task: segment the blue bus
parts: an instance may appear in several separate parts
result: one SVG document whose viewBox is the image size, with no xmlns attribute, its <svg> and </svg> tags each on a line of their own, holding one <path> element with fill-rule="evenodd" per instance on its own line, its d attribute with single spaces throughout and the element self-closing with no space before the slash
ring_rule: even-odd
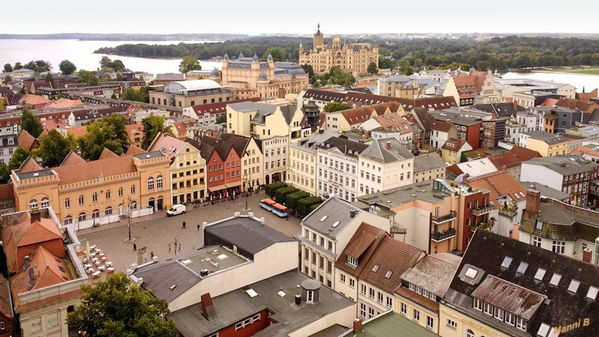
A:
<svg viewBox="0 0 599 337">
<path fill-rule="evenodd" d="M 275 201 L 269 198 L 267 198 L 260 201 L 260 207 L 261 207 L 270 212 L 274 211 L 273 210 L 273 208 L 276 203 Z"/>
</svg>

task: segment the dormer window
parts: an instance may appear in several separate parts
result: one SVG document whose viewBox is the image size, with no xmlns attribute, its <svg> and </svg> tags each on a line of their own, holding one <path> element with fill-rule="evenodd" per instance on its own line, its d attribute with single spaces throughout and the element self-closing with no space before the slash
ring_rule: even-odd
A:
<svg viewBox="0 0 599 337">
<path fill-rule="evenodd" d="M 550 281 L 550 285 L 554 286 L 558 286 L 559 283 L 561 279 L 561 274 L 555 273 L 554 273 Z"/>
<path fill-rule="evenodd" d="M 503 261 L 501 265 L 501 267 L 506 269 L 510 266 L 513 259 L 512 257 L 506 256 L 505 256 Z"/>
<path fill-rule="evenodd" d="M 546 270 L 542 268 L 538 268 L 537 272 L 535 274 L 534 279 L 538 281 L 542 281 L 543 278 L 546 272 Z"/>
<path fill-rule="evenodd" d="M 351 265 L 349 266 L 357 267 L 358 265 L 358 260 L 355 258 L 349 255 L 347 255 L 347 264 Z"/>
</svg>

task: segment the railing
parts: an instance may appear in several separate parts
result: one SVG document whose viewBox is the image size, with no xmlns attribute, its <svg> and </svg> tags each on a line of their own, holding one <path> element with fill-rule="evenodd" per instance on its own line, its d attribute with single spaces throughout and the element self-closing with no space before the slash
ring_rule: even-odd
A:
<svg viewBox="0 0 599 337">
<path fill-rule="evenodd" d="M 396 226 L 392 226 L 390 230 L 390 233 L 393 234 L 406 234 L 407 232 L 407 228 L 403 227 Z"/>
<path fill-rule="evenodd" d="M 479 216 L 490 212 L 496 209 L 496 206 L 491 204 L 490 204 L 485 207 L 477 208 L 472 209 L 471 211 L 474 216 Z"/>
<path fill-rule="evenodd" d="M 501 208 L 500 210 L 499 208 L 499 215 L 501 215 L 507 217 L 512 218 L 517 215 L 518 210 L 516 209 Z"/>
<path fill-rule="evenodd" d="M 438 224 L 454 220 L 456 217 L 456 213 L 455 211 L 451 211 L 449 214 L 441 216 L 432 216 L 432 220 L 433 222 Z"/>
<path fill-rule="evenodd" d="M 453 237 L 456 235 L 456 231 L 454 228 L 450 228 L 444 232 L 436 232 L 431 235 L 432 240 L 436 242 L 444 241 Z"/>
</svg>

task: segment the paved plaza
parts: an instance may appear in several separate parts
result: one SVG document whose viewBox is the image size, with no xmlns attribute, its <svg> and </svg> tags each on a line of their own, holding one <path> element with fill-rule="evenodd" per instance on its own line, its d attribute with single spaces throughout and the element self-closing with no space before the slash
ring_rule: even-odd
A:
<svg viewBox="0 0 599 337">
<path fill-rule="evenodd" d="M 196 226 L 205 221 L 209 223 L 224 218 L 233 216 L 234 212 L 240 211 L 244 214 L 245 198 L 241 197 L 234 201 L 226 201 L 207 206 L 201 206 L 195 209 L 192 205 L 187 206 L 187 214 L 167 218 L 164 211 L 145 218 L 134 219 L 131 225 L 131 234 L 134 239 L 133 243 L 127 242 L 128 234 L 127 220 L 97 228 L 78 231 L 79 241 L 84 244 L 89 240 L 90 245 L 97 245 L 109 258 L 117 271 L 124 271 L 133 263 L 138 263 L 138 253 L 132 249 L 134 242 L 138 250 L 145 247 L 146 251 L 144 257 L 147 261 L 152 253 L 161 260 L 175 257 L 192 249 L 200 248 L 201 242 L 201 235 Z M 248 206 L 256 217 L 264 217 L 267 225 L 289 235 L 295 235 L 301 232 L 300 219 L 291 215 L 288 219 L 283 219 L 259 207 L 259 201 L 266 196 L 262 190 L 261 192 L 248 197 Z M 181 247 L 181 251 L 175 249 L 175 240 Z M 186 228 L 182 229 L 182 223 L 186 221 Z"/>
</svg>

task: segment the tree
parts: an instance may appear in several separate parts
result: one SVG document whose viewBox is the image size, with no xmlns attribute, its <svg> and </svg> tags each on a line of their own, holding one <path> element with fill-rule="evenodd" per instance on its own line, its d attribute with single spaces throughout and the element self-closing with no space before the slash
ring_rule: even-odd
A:
<svg viewBox="0 0 599 337">
<path fill-rule="evenodd" d="M 99 81 L 97 77 L 96 76 L 96 72 L 94 71 L 81 70 L 79 71 L 79 75 L 80 79 L 79 82 L 84 83 L 89 86 L 94 86 L 98 85 Z"/>
<path fill-rule="evenodd" d="M 119 156 L 128 149 L 129 143 L 128 137 L 125 125 L 125 117 L 113 114 L 94 121 L 87 125 L 87 131 L 86 135 L 78 138 L 79 148 L 84 159 L 89 160 L 97 160 L 105 147 Z"/>
<path fill-rule="evenodd" d="M 332 112 L 350 109 L 351 108 L 349 104 L 345 103 L 334 102 L 330 102 L 325 105 L 324 110 L 326 112 Z"/>
<path fill-rule="evenodd" d="M 55 87 L 55 85 L 53 77 L 51 73 L 49 72 L 48 72 L 45 77 L 44 79 L 52 85 L 52 87 Z"/>
<path fill-rule="evenodd" d="M 304 64 L 302 67 L 305 73 L 308 74 L 308 75 L 310 79 L 314 77 L 315 75 L 312 65 Z"/>
<path fill-rule="evenodd" d="M 4 99 L 2 98 L 0 98 L 0 111 L 3 111 L 4 109 Z"/>
<path fill-rule="evenodd" d="M 227 120 L 226 113 L 221 113 L 223 114 L 218 115 L 216 119 L 216 124 L 226 123 Z"/>
<path fill-rule="evenodd" d="M 22 164 L 30 155 L 30 153 L 21 147 L 20 146 L 15 149 L 15 150 L 9 162 L 9 169 L 11 170 L 18 169 Z"/>
<path fill-rule="evenodd" d="M 126 70 L 125 66 L 121 60 L 112 60 L 108 57 L 107 56 L 103 56 L 100 61 L 101 71 L 106 72 L 120 72 Z"/>
<path fill-rule="evenodd" d="M 263 55 L 261 60 L 263 61 L 267 61 L 268 57 L 268 55 L 272 55 L 273 61 L 278 62 L 282 62 L 286 60 L 286 54 L 284 50 L 278 47 L 273 47 L 275 48 L 270 48 L 265 51 Z"/>
<path fill-rule="evenodd" d="M 193 70 L 200 70 L 202 69 L 200 63 L 197 58 L 198 57 L 192 56 L 184 56 L 179 66 L 179 71 L 183 74 L 185 74 Z"/>
<path fill-rule="evenodd" d="M 76 67 L 73 63 L 68 60 L 63 60 L 59 65 L 60 71 L 65 75 L 70 75 L 74 73 L 76 69 Z"/>
<path fill-rule="evenodd" d="M 11 171 L 8 165 L 4 164 L 4 162 L 0 162 L 0 183 L 7 183 L 10 177 L 10 173 Z"/>
<path fill-rule="evenodd" d="M 145 87 L 141 87 L 138 91 L 132 88 L 127 88 L 123 94 L 121 98 L 123 100 L 129 100 L 143 102 L 148 103 L 149 101 L 148 86 L 143 86 Z"/>
<path fill-rule="evenodd" d="M 12 72 L 13 70 L 12 66 L 10 66 L 12 65 L 8 63 L 4 65 L 4 72 Z"/>
<path fill-rule="evenodd" d="M 373 74 L 379 73 L 378 72 L 378 68 L 375 62 L 372 62 L 368 65 L 367 69 L 368 73 Z"/>
<path fill-rule="evenodd" d="M 16 62 L 13 68 L 13 70 L 18 70 L 23 68 L 22 64 L 20 62 Z"/>
<path fill-rule="evenodd" d="M 53 129 L 48 132 L 48 134 L 42 137 L 40 143 L 40 148 L 36 151 L 36 155 L 42 159 L 42 164 L 47 167 L 54 167 L 60 165 L 69 152 L 76 149 L 76 143 L 71 134 L 69 134 L 65 139 L 59 132 Z"/>
<path fill-rule="evenodd" d="M 67 324 L 77 330 L 84 332 L 86 336 L 108 337 L 113 336 L 134 337 L 138 336 L 151 337 L 176 337 L 178 333 L 174 321 L 165 318 L 169 312 L 167 302 L 153 296 L 150 292 L 131 282 L 123 272 L 107 276 L 106 281 L 99 281 L 89 285 L 83 285 L 81 289 L 84 293 L 81 298 L 81 303 L 74 311 L 67 314 Z"/>
<path fill-rule="evenodd" d="M 43 130 L 43 126 L 37 116 L 36 116 L 27 108 L 23 108 L 22 112 L 21 121 L 21 130 L 25 130 L 35 138 L 39 137 Z"/>
<path fill-rule="evenodd" d="M 142 119 L 143 134 L 142 147 L 143 149 L 147 149 L 158 134 L 159 133 L 170 133 L 170 131 L 165 124 L 166 120 L 165 116 L 151 115 Z"/>
</svg>

